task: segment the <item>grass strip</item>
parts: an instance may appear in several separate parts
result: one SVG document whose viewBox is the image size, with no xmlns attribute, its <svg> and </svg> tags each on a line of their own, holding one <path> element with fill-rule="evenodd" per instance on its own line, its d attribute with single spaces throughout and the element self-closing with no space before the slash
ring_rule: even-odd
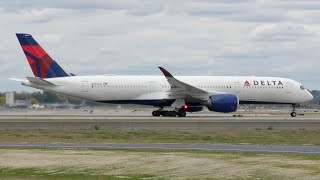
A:
<svg viewBox="0 0 320 180">
<path fill-rule="evenodd" d="M 5 131 L 0 131 L 0 143 L 10 142 L 15 143 L 19 142 L 38 143 L 185 143 L 224 144 L 250 144 L 273 145 L 320 145 L 320 130 L 236 130 L 206 131 L 175 131 L 153 130 L 87 130 L 67 131 L 45 130 L 9 130 Z"/>
</svg>

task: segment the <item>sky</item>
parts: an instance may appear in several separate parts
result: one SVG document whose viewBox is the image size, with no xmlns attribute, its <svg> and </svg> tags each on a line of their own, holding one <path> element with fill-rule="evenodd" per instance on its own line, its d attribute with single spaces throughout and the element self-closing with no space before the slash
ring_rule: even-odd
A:
<svg viewBox="0 0 320 180">
<path fill-rule="evenodd" d="M 53 1 L 45 0 L 0 0 L 0 32 L 2 36 L 0 46 L 0 92 L 11 91 L 34 91 L 35 89 L 24 87 L 8 78 L 22 78 L 33 75 L 14 33 L 30 33 L 46 51 L 54 59 L 68 72 L 78 75 L 117 74 L 134 75 L 162 75 L 157 66 L 162 66 L 169 70 L 173 75 L 252 76 L 273 76 L 290 78 L 299 81 L 307 88 L 313 90 L 320 90 L 320 0 L 201 0 L 197 1 L 185 0 L 153 0 L 89 0 L 57 0 Z"/>
</svg>

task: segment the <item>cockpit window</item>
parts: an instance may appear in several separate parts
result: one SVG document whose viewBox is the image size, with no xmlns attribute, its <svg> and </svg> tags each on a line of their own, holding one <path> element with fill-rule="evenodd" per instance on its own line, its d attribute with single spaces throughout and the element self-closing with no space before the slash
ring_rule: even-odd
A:
<svg viewBox="0 0 320 180">
<path fill-rule="evenodd" d="M 301 85 L 300 88 L 301 90 L 305 90 L 304 86 Z"/>
</svg>

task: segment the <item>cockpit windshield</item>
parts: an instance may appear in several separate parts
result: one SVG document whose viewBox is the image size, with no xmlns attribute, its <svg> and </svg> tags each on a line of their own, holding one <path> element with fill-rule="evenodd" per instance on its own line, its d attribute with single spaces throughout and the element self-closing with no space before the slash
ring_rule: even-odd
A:
<svg viewBox="0 0 320 180">
<path fill-rule="evenodd" d="M 301 85 L 300 88 L 301 90 L 305 90 L 304 86 Z"/>
</svg>

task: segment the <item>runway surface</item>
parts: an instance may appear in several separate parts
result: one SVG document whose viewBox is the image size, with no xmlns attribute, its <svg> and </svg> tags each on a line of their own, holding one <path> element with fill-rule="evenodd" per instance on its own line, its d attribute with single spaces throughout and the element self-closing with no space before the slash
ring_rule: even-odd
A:
<svg viewBox="0 0 320 180">
<path fill-rule="evenodd" d="M 32 144 L 26 143 L 22 144 L 6 143 L 1 143 L 0 148 L 51 148 L 55 149 L 68 148 L 87 149 L 85 148 L 102 149 L 124 149 L 147 150 L 206 150 L 211 151 L 234 152 L 241 152 L 264 153 L 289 154 L 315 155 L 320 155 L 320 146 L 315 146 L 305 145 L 301 146 L 283 145 L 240 145 L 218 144 L 128 144 L 124 143 L 118 144 Z"/>
<path fill-rule="evenodd" d="M 226 114 L 207 112 L 188 114 L 188 117 L 183 118 L 161 117 L 152 117 L 149 111 L 131 111 L 127 110 L 123 111 L 114 110 L 110 111 L 96 111 L 92 113 L 74 110 L 65 110 L 61 111 L 4 111 L 0 112 L 0 130 L 71 130 L 94 129 L 113 129 L 130 130 L 137 129 L 160 130 L 221 130 L 276 129 L 320 129 L 320 114 L 311 114 L 301 115 L 295 118 L 291 118 L 286 112 L 276 112 L 275 114 L 269 112 L 247 113 L 243 114 L 243 117 L 233 117 L 232 114 Z M 272 153 L 289 154 L 320 155 L 320 146 L 316 146 L 306 145 L 302 146 L 260 145 L 238 145 L 216 144 L 34 144 L 26 143 L 22 144 L 8 143 L 0 144 L 0 148 L 90 148 L 113 149 L 135 149 L 174 150 L 207 150 L 212 151 L 235 152 Z"/>
<path fill-rule="evenodd" d="M 34 112 L 26 114 L 21 113 L 11 114 L 0 114 L 0 130 L 83 130 L 85 129 L 90 130 L 97 129 L 140 130 L 144 129 L 149 130 L 237 130 L 260 129 L 320 129 L 320 116 L 304 116 L 293 118 L 282 115 L 268 115 L 260 114 L 256 116 L 249 114 L 244 115 L 244 117 L 233 117 L 232 114 L 211 114 L 207 113 L 201 114 L 192 114 L 185 118 L 161 117 L 153 117 L 145 113 L 137 113 L 127 114 L 119 112 L 117 115 L 111 114 L 74 114 L 46 113 L 48 114 Z"/>
<path fill-rule="evenodd" d="M 25 110 L 27 111 L 0 111 L 0 130 L 70 130 L 93 129 L 120 129 L 127 130 L 138 129 L 161 130 L 230 130 L 253 129 L 320 129 L 320 115 L 310 113 L 305 115 L 301 115 L 295 118 L 290 117 L 286 112 L 278 112 L 274 113 L 273 111 L 266 112 L 246 113 L 242 112 L 244 117 L 233 117 L 233 114 L 227 114 L 207 112 L 196 113 L 188 114 L 188 116 L 183 118 L 173 117 L 153 117 L 150 115 L 150 111 L 136 111 L 122 110 L 98 111 L 91 114 L 91 113 L 78 110 L 61 110 L 57 111 L 53 110 L 49 111 Z"/>
</svg>

